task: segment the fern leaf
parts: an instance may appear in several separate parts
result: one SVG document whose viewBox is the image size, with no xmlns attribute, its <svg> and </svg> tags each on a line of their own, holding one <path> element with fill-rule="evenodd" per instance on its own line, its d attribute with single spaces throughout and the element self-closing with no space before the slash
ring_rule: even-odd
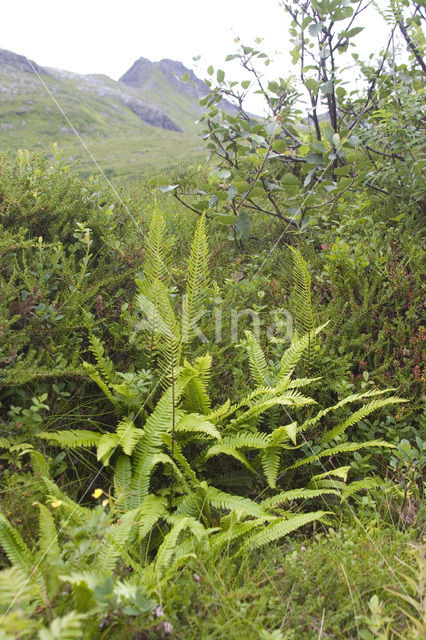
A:
<svg viewBox="0 0 426 640">
<path fill-rule="evenodd" d="M 40 511 L 39 514 L 39 527 L 40 531 L 39 546 L 43 557 L 46 556 L 51 560 L 53 560 L 59 556 L 60 552 L 58 541 L 58 535 L 53 515 L 45 505 L 37 503 Z"/>
<path fill-rule="evenodd" d="M 144 432 L 140 429 L 136 428 L 133 422 L 129 417 L 126 417 L 120 421 L 117 426 L 117 435 L 119 438 L 119 443 L 125 454 L 130 456 L 132 453 L 137 443 L 142 436 Z"/>
<path fill-rule="evenodd" d="M 199 412 L 206 414 L 210 412 L 211 402 L 208 392 L 208 386 L 212 359 L 210 355 L 206 354 L 205 356 L 197 357 L 192 365 L 185 360 L 181 375 L 182 380 L 187 381 L 184 392 L 184 406 L 188 411 Z"/>
<path fill-rule="evenodd" d="M 335 426 L 335 427 L 322 435 L 321 440 L 323 442 L 327 442 L 342 434 L 346 429 L 364 418 L 377 409 L 393 404 L 405 402 L 407 400 L 396 397 L 389 397 L 391 398 L 377 399 L 372 401 L 353 413 L 349 418 Z"/>
<path fill-rule="evenodd" d="M 73 611 L 62 617 L 55 618 L 50 624 L 49 628 L 41 628 L 38 635 L 39 640 L 80 640 L 82 636 L 83 631 L 81 623 L 85 616 L 81 614 L 80 614 Z"/>
<path fill-rule="evenodd" d="M 98 443 L 97 448 L 97 460 L 102 462 L 106 467 L 109 463 L 110 459 L 116 449 L 120 443 L 119 435 L 115 433 L 104 433 L 101 437 Z"/>
<path fill-rule="evenodd" d="M 319 333 L 327 326 L 328 322 L 324 324 L 301 337 L 294 340 L 291 345 L 284 353 L 280 361 L 279 372 L 277 378 L 277 386 L 290 377 L 305 351 L 307 350 L 309 346 Z"/>
<path fill-rule="evenodd" d="M 120 455 L 115 463 L 114 472 L 114 487 L 115 503 L 118 510 L 122 512 L 127 510 L 129 507 L 129 500 L 131 480 L 132 478 L 131 462 L 128 456 L 124 455 Z"/>
<path fill-rule="evenodd" d="M 220 433 L 214 424 L 205 419 L 205 416 L 195 413 L 191 413 L 183 415 L 183 416 L 176 425 L 176 432 L 198 433 L 197 432 L 219 440 L 222 438 Z"/>
<path fill-rule="evenodd" d="M 344 487 L 342 490 L 342 500 L 346 500 L 350 496 L 359 491 L 372 489 L 377 487 L 383 485 L 383 480 L 378 477 L 367 477 L 361 480 L 352 482 Z"/>
<path fill-rule="evenodd" d="M 32 563 L 32 553 L 17 530 L 11 525 L 4 515 L 0 511 L 0 544 L 9 560 L 13 566 L 22 571 L 25 575 L 29 575 L 31 573 Z"/>
<path fill-rule="evenodd" d="M 77 429 L 75 430 L 66 430 L 55 432 L 42 432 L 37 434 L 37 437 L 54 442 L 65 448 L 75 449 L 85 447 L 97 446 L 102 436 L 102 434 L 82 429 Z"/>
<path fill-rule="evenodd" d="M 211 506 L 218 510 L 234 510 L 243 514 L 254 516 L 262 516 L 264 513 L 262 506 L 250 499 L 245 497 L 232 495 L 210 486 L 206 490 L 206 498 Z"/>
<path fill-rule="evenodd" d="M 208 248 L 206 231 L 205 226 L 205 217 L 203 214 L 198 220 L 195 231 L 188 263 L 188 270 L 186 286 L 186 296 L 184 297 L 182 311 L 182 336 L 185 343 L 195 336 L 199 335 L 199 331 L 197 327 L 197 321 L 202 317 L 207 288 L 209 281 L 208 258 Z"/>
<path fill-rule="evenodd" d="M 221 444 L 214 445 L 208 449 L 205 455 L 206 459 L 219 455 L 226 455 L 230 456 L 234 458 L 240 462 L 248 469 L 253 473 L 258 474 L 254 468 L 243 454 L 239 450 L 234 447 L 220 443 Z"/>
<path fill-rule="evenodd" d="M 170 253 L 170 242 L 167 235 L 165 220 L 156 204 L 150 224 L 146 240 L 145 257 L 143 272 L 148 282 L 152 283 L 157 280 L 163 282 L 166 286 L 170 286 L 170 264 L 171 260 Z"/>
<path fill-rule="evenodd" d="M 243 545 L 241 551 L 252 550 L 264 546 L 281 538 L 311 522 L 319 520 L 325 516 L 329 512 L 321 511 L 317 511 L 309 513 L 296 515 L 286 519 L 281 519 L 265 526 L 263 530 L 253 534 Z"/>
<path fill-rule="evenodd" d="M 281 448 L 275 447 L 268 447 L 261 455 L 261 462 L 264 473 L 269 487 L 274 488 L 276 487 L 276 482 L 278 475 L 282 449 Z"/>
<path fill-rule="evenodd" d="M 139 523 L 138 534 L 139 542 L 145 538 L 152 530 L 158 521 L 167 514 L 167 508 L 166 499 L 149 493 L 144 499 L 140 508 L 138 517 Z"/>
<path fill-rule="evenodd" d="M 311 297 L 311 276 L 308 270 L 307 265 L 299 250 L 290 247 L 293 254 L 293 289 L 295 324 L 297 333 L 300 338 L 307 336 L 307 345 L 304 354 L 305 367 L 309 372 L 312 356 L 312 350 L 314 346 L 314 337 L 311 338 L 314 326 Z"/>
<path fill-rule="evenodd" d="M 325 450 L 301 460 L 300 460 L 285 469 L 288 470 L 296 468 L 310 463 L 324 457 L 328 457 L 342 453 L 358 450 L 362 448 L 377 447 L 382 447 L 395 448 L 394 445 L 382 440 L 373 440 L 361 443 L 357 442 L 347 442 Z"/>
<path fill-rule="evenodd" d="M 268 386 L 268 376 L 269 372 L 266 358 L 260 345 L 251 331 L 247 331 L 245 332 L 247 339 L 247 346 L 246 348 L 249 359 L 249 363 L 251 374 L 258 385 Z"/>
<path fill-rule="evenodd" d="M 340 495 L 340 493 L 333 489 L 312 489 L 300 488 L 279 493 L 267 499 L 262 501 L 262 508 L 265 510 L 277 507 L 280 504 L 294 500 L 303 499 L 305 500 L 313 498 L 326 494 L 331 494 Z"/>
<path fill-rule="evenodd" d="M 90 349 L 96 360 L 98 369 L 106 382 L 110 384 L 116 382 L 117 377 L 113 363 L 105 353 L 104 347 L 100 339 L 91 333 L 89 336 Z"/>
</svg>

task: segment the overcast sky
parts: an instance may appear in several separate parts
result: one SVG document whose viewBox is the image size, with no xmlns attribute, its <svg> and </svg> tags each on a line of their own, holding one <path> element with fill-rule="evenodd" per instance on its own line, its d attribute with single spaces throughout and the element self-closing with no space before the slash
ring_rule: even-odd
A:
<svg viewBox="0 0 426 640">
<path fill-rule="evenodd" d="M 277 0 L 122 0 L 19 0 L 1 3 L 0 47 L 28 56 L 42 66 L 51 66 L 81 73 L 103 73 L 117 80 L 140 55 L 153 60 L 170 58 L 182 61 L 187 66 L 194 67 L 193 56 L 202 55 L 195 72 L 202 77 L 208 64 L 223 67 L 226 54 L 235 52 L 237 46 L 233 40 L 238 36 L 244 44 L 253 44 L 255 37 L 264 37 L 262 48 L 276 60 L 274 66 L 268 69 L 268 74 L 286 76 L 294 72 L 290 64 L 288 32 L 289 19 Z M 387 30 L 373 9 L 364 14 L 365 31 L 356 37 L 363 54 L 378 48 L 387 40 Z"/>
</svg>

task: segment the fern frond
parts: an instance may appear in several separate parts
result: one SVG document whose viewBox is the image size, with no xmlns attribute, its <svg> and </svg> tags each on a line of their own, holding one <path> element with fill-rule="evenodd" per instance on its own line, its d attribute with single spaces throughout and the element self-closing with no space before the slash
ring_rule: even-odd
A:
<svg viewBox="0 0 426 640">
<path fill-rule="evenodd" d="M 99 441 L 102 436 L 102 434 L 87 430 L 81 429 L 74 430 L 66 430 L 54 432 L 41 432 L 37 434 L 37 437 L 46 440 L 52 441 L 64 448 L 76 449 L 83 447 L 90 447 L 98 445 Z"/>
<path fill-rule="evenodd" d="M 262 501 L 262 509 L 267 510 L 272 509 L 285 502 L 302 499 L 306 500 L 326 494 L 331 494 L 340 495 L 340 493 L 333 489 L 311 489 L 302 488 L 281 492 L 267 499 Z"/>
<path fill-rule="evenodd" d="M 170 250 L 170 242 L 167 233 L 165 220 L 156 204 L 150 223 L 146 241 L 144 266 L 143 272 L 148 282 L 152 283 L 157 280 L 163 282 L 166 286 L 170 286 L 170 265 L 171 261 Z"/>
<path fill-rule="evenodd" d="M 350 395 L 344 398 L 334 405 L 326 408 L 320 411 L 314 416 L 305 421 L 299 428 L 299 431 L 303 431 L 310 427 L 314 426 L 316 424 L 320 421 L 322 417 L 333 411 L 335 411 L 349 403 L 355 402 L 359 401 L 363 399 L 377 396 L 382 395 L 393 389 L 386 389 L 384 390 L 371 390 L 366 392 L 355 394 Z"/>
<path fill-rule="evenodd" d="M 290 346 L 284 353 L 280 361 L 279 370 L 277 378 L 277 387 L 287 379 L 289 380 L 291 375 L 302 356 L 316 337 L 328 324 L 327 322 L 301 337 L 296 337 Z"/>
<path fill-rule="evenodd" d="M 367 477 L 361 480 L 352 482 L 344 487 L 342 490 L 342 500 L 346 500 L 346 499 L 359 491 L 372 489 L 377 487 L 383 485 L 384 481 L 378 477 Z"/>
<path fill-rule="evenodd" d="M 136 526 L 138 522 L 140 510 L 137 508 L 126 512 L 120 518 L 120 523 L 114 524 L 110 526 L 105 536 L 99 552 L 97 556 L 97 562 L 102 572 L 113 572 L 119 559 L 123 557 L 131 541 L 134 537 L 136 533 Z"/>
<path fill-rule="evenodd" d="M 263 470 L 265 476 L 269 487 L 274 489 L 276 486 L 276 482 L 278 475 L 282 449 L 278 447 L 269 447 L 264 451 L 262 452 L 260 457 Z"/>
<path fill-rule="evenodd" d="M 353 451 L 356 451 L 362 448 L 377 447 L 382 447 L 395 448 L 394 445 L 382 440 L 373 440 L 365 442 L 346 442 L 331 448 L 322 451 L 297 462 L 285 469 L 288 470 L 296 468 L 310 463 L 324 457 L 328 457 L 342 453 Z"/>
<path fill-rule="evenodd" d="M 115 463 L 114 472 L 114 493 L 116 501 L 115 503 L 117 508 L 121 511 L 126 511 L 129 506 L 128 501 L 129 503 L 130 488 L 132 476 L 131 463 L 130 458 L 125 455 L 120 455 Z"/>
<path fill-rule="evenodd" d="M 187 342 L 193 337 L 198 335 L 197 321 L 202 317 L 209 279 L 208 260 L 209 256 L 204 214 L 198 220 L 194 235 L 188 262 L 188 271 L 186 283 L 186 296 L 184 297 L 182 311 L 182 333 L 183 341 Z"/>
<path fill-rule="evenodd" d="M 308 270 L 307 265 L 299 250 L 290 247 L 293 255 L 293 293 L 294 305 L 295 325 L 297 333 L 300 338 L 307 336 L 307 345 L 304 354 L 305 367 L 309 372 L 312 356 L 312 350 L 314 346 L 314 337 L 311 338 L 314 327 L 311 296 L 311 276 Z"/>
<path fill-rule="evenodd" d="M 135 466 L 132 480 L 131 491 L 131 505 L 136 506 L 140 505 L 143 499 L 148 493 L 151 473 L 150 468 L 150 460 L 155 453 L 160 453 L 162 447 L 164 435 L 171 430 L 176 409 L 176 405 L 179 400 L 180 394 L 178 390 L 174 394 L 172 388 L 168 388 L 163 394 L 153 411 L 147 419 L 144 425 L 144 433 L 138 443 L 134 452 Z"/>
<path fill-rule="evenodd" d="M 220 433 L 214 424 L 205 419 L 205 416 L 196 413 L 184 414 L 176 425 L 176 432 L 197 433 L 204 434 L 212 438 L 219 440 L 222 438 Z"/>
<path fill-rule="evenodd" d="M 178 540 L 182 532 L 186 529 L 190 529 L 197 539 L 207 535 L 207 531 L 197 519 L 190 516 L 182 515 L 176 515 L 168 517 L 168 521 L 173 525 L 171 529 L 166 535 L 157 552 L 155 564 L 156 571 L 161 575 L 170 564 L 176 551 Z"/>
<path fill-rule="evenodd" d="M 268 386 L 269 382 L 268 378 L 269 370 L 265 355 L 259 343 L 251 331 L 247 331 L 245 332 L 247 339 L 247 345 L 246 350 L 248 355 L 250 371 L 256 383 L 260 385 Z"/>
<path fill-rule="evenodd" d="M 296 515 L 286 519 L 281 519 L 270 524 L 264 527 L 264 529 L 248 537 L 247 541 L 243 544 L 240 553 L 246 551 L 262 547 L 283 537 L 309 523 L 321 519 L 330 512 L 317 511 L 309 513 Z"/>
<path fill-rule="evenodd" d="M 138 536 L 139 542 L 149 534 L 159 520 L 167 514 L 167 503 L 165 498 L 156 496 L 152 494 L 148 494 L 144 499 L 139 510 L 138 521 L 139 519 Z"/>
<path fill-rule="evenodd" d="M 41 480 L 45 487 L 48 495 L 61 503 L 67 510 L 69 514 L 69 520 L 71 523 L 82 524 L 91 517 L 92 513 L 91 509 L 82 506 L 71 499 L 68 495 L 61 491 L 54 481 L 46 477 L 42 477 Z"/>
<path fill-rule="evenodd" d="M 40 532 L 39 541 L 39 547 L 43 557 L 45 556 L 52 560 L 53 560 L 59 556 L 60 552 L 58 541 L 58 535 L 53 515 L 45 505 L 38 503 L 39 511 L 39 528 Z"/>
<path fill-rule="evenodd" d="M 211 506 L 218 510 L 236 511 L 249 516 L 260 516 L 265 515 L 261 505 L 248 498 L 234 495 L 223 492 L 213 487 L 210 486 L 206 488 L 206 498 Z"/>
<path fill-rule="evenodd" d="M 219 455 L 227 455 L 232 457 L 240 462 L 248 469 L 253 473 L 257 475 L 257 472 L 244 455 L 244 454 L 234 447 L 220 443 L 212 446 L 207 451 L 205 455 L 206 459 Z"/>
<path fill-rule="evenodd" d="M 181 378 L 183 381 L 187 380 L 184 392 L 184 406 L 188 411 L 206 414 L 210 413 L 211 403 L 208 388 L 212 360 L 211 355 L 207 354 L 196 358 L 192 365 L 186 359 L 182 369 Z"/>
<path fill-rule="evenodd" d="M 109 463 L 110 459 L 114 452 L 120 444 L 120 440 L 118 434 L 114 433 L 104 433 L 101 437 L 98 443 L 97 448 L 97 460 L 102 462 L 106 467 Z"/>
<path fill-rule="evenodd" d="M 83 630 L 81 624 L 86 615 L 77 613 L 74 611 L 71 612 L 62 617 L 55 618 L 50 624 L 49 628 L 41 628 L 38 635 L 38 640 L 80 640 L 82 636 Z"/>
<path fill-rule="evenodd" d="M 114 365 L 110 358 L 105 353 L 104 347 L 100 339 L 96 337 L 92 332 L 89 336 L 89 348 L 96 360 L 97 365 L 97 369 L 101 374 L 107 383 L 111 384 L 117 381 L 117 377 Z"/>
<path fill-rule="evenodd" d="M 143 430 L 136 428 L 133 422 L 129 417 L 126 417 L 118 423 L 116 432 L 119 439 L 119 443 L 125 454 L 130 456 L 132 453 L 137 443 L 143 434 Z"/>
<path fill-rule="evenodd" d="M 356 411 L 348 418 L 344 421 L 338 424 L 332 429 L 322 435 L 321 440 L 323 442 L 327 442 L 344 433 L 346 429 L 364 418 L 377 409 L 382 408 L 391 404 L 406 402 L 406 400 L 398 397 L 389 397 L 389 398 L 373 400 Z"/>
<path fill-rule="evenodd" d="M 31 581 L 29 581 L 26 573 L 16 566 L 13 566 L 0 571 L 0 605 L 4 611 L 9 609 L 12 610 L 16 607 L 22 607 L 22 602 L 33 602 L 41 605 L 42 599 L 38 586 Z M 14 600 L 17 601 L 12 605 Z"/>
<path fill-rule="evenodd" d="M 21 571 L 27 576 L 31 573 L 32 563 L 32 555 L 31 551 L 24 541 L 20 534 L 9 522 L 4 515 L 0 511 L 0 544 L 11 564 Z"/>
</svg>

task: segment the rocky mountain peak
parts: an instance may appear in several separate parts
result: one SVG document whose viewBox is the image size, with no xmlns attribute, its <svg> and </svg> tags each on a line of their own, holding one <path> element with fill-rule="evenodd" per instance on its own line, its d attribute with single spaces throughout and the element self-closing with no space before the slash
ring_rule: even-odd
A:
<svg viewBox="0 0 426 640">
<path fill-rule="evenodd" d="M 4 67 L 20 71 L 28 72 L 32 73 L 36 72 L 40 74 L 45 73 L 44 69 L 34 62 L 23 55 L 17 54 L 8 50 L 0 48 L 0 67 Z"/>
<path fill-rule="evenodd" d="M 152 74 L 153 63 L 149 60 L 143 57 L 139 57 L 133 64 L 124 75 L 120 77 L 119 81 L 131 87 L 138 88 L 142 87 Z"/>
</svg>

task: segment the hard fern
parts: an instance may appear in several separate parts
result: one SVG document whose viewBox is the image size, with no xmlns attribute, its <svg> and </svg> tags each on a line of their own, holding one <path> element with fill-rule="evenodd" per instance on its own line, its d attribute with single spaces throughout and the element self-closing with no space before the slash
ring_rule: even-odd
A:
<svg viewBox="0 0 426 640">
<path fill-rule="evenodd" d="M 293 293 L 294 309 L 295 327 L 299 338 L 307 337 L 307 346 L 303 356 L 306 370 L 309 372 L 311 367 L 312 353 L 315 343 L 315 336 L 311 337 L 314 327 L 311 296 L 311 276 L 308 270 L 307 265 L 299 250 L 290 247 L 293 259 Z"/>
</svg>

